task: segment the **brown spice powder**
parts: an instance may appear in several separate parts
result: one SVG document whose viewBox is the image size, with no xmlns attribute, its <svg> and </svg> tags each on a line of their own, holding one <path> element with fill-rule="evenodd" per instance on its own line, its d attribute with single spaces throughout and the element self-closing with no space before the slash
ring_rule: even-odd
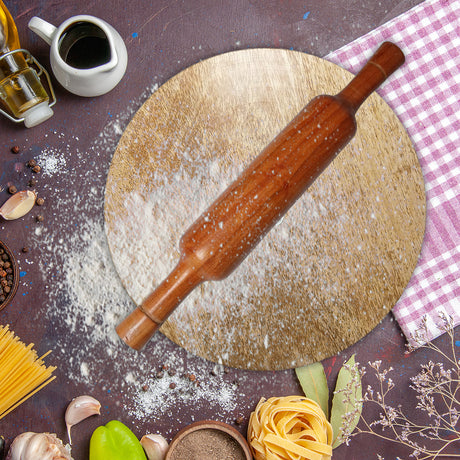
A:
<svg viewBox="0 0 460 460">
<path fill-rule="evenodd" d="M 239 443 L 227 433 L 207 428 L 192 432 L 184 437 L 176 446 L 172 453 L 170 460 L 246 460 L 245 454 Z"/>
</svg>

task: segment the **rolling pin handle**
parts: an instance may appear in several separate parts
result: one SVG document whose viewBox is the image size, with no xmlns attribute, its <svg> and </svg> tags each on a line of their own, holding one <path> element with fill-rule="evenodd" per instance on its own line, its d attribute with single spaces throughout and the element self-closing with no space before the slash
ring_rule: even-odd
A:
<svg viewBox="0 0 460 460">
<path fill-rule="evenodd" d="M 337 96 L 348 103 L 355 112 L 356 112 L 361 105 L 370 94 L 374 91 L 394 72 L 404 63 L 405 59 L 404 54 L 398 46 L 390 42 L 384 42 L 354 78 Z"/>
<path fill-rule="evenodd" d="M 192 265 L 193 259 L 182 257 L 174 269 L 166 279 L 145 299 L 141 305 L 137 308 L 117 326 L 116 331 L 120 338 L 130 347 L 139 350 L 144 346 L 156 331 L 175 309 L 203 280 L 199 275 L 197 269 Z"/>
<path fill-rule="evenodd" d="M 160 325 L 147 316 L 140 308 L 137 308 L 117 326 L 116 331 L 119 337 L 130 347 L 138 351 L 142 349 L 151 337 L 160 326 Z"/>
</svg>

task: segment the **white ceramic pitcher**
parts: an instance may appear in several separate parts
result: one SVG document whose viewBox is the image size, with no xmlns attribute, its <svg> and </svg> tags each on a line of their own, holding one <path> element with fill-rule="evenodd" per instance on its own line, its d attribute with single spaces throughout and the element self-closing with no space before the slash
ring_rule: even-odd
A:
<svg viewBox="0 0 460 460">
<path fill-rule="evenodd" d="M 113 89 L 119 82 L 125 73 L 127 65 L 127 52 L 125 44 L 117 31 L 104 20 L 89 15 L 80 15 L 69 18 L 57 27 L 37 17 L 31 18 L 28 25 L 30 29 L 47 42 L 50 46 L 50 61 L 53 73 L 61 85 L 69 91 L 77 95 L 89 97 L 102 95 Z"/>
</svg>

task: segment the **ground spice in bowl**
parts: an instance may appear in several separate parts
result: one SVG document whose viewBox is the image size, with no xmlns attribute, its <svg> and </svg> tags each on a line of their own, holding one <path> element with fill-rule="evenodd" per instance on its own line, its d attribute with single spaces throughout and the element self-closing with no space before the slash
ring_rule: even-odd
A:
<svg viewBox="0 0 460 460">
<path fill-rule="evenodd" d="M 248 444 L 242 435 L 231 426 L 221 422 L 213 421 L 198 421 L 186 427 L 178 433 L 172 441 L 165 459 L 167 460 L 251 460 L 252 458 Z"/>
<path fill-rule="evenodd" d="M 12 253 L 5 243 L 0 240 L 0 310 L 10 303 L 14 296 L 17 290 L 19 279 L 19 270 L 15 259 Z"/>
</svg>

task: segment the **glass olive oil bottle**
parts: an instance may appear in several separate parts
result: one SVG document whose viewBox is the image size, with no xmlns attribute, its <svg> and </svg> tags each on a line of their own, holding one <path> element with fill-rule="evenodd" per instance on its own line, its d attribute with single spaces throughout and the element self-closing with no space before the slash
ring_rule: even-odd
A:
<svg viewBox="0 0 460 460">
<path fill-rule="evenodd" d="M 12 17 L 2 0 L 0 0 L 0 98 L 8 112 L 15 121 L 24 121 L 26 127 L 32 127 L 44 121 L 53 115 L 48 95 L 35 69 L 29 65 L 34 58 L 26 51 L 21 49 L 17 29 Z"/>
</svg>

